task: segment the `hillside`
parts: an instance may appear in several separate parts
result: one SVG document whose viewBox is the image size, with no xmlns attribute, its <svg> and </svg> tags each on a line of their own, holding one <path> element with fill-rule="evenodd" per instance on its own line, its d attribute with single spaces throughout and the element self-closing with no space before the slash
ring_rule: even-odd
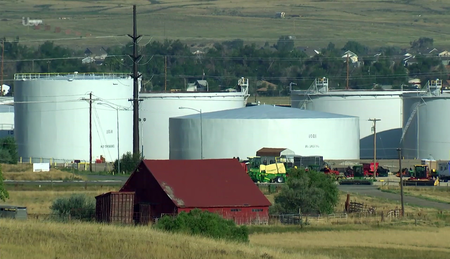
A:
<svg viewBox="0 0 450 259">
<path fill-rule="evenodd" d="M 274 44 L 280 35 L 291 35 L 296 37 L 296 46 L 318 46 L 325 47 L 330 41 L 340 46 L 349 40 L 355 40 L 371 47 L 376 46 L 395 45 L 406 47 L 412 41 L 420 37 L 429 37 L 435 39 L 435 46 L 443 46 L 450 45 L 450 18 L 447 14 L 449 8 L 445 1 L 409 0 L 390 1 L 374 0 L 338 0 L 334 1 L 324 0 L 286 0 L 282 1 L 254 0 L 241 1 L 205 0 L 192 1 L 178 0 L 167 1 L 163 0 L 109 1 L 65 1 L 43 0 L 36 6 L 35 1 L 27 0 L 20 1 L 0 0 L 3 12 L 0 12 L 0 35 L 11 39 L 19 36 L 22 42 L 37 43 L 43 40 L 58 40 L 58 43 L 82 48 L 87 45 L 120 45 L 130 40 L 125 34 L 132 33 L 132 3 L 137 4 L 138 20 L 138 33 L 143 35 L 142 42 L 166 39 L 179 39 L 192 44 L 209 44 L 214 41 L 221 41 L 239 38 L 260 44 L 267 42 Z M 22 17 L 44 20 L 38 30 L 31 26 L 22 26 Z M 275 18 L 277 12 L 285 12 L 285 19 Z"/>
</svg>

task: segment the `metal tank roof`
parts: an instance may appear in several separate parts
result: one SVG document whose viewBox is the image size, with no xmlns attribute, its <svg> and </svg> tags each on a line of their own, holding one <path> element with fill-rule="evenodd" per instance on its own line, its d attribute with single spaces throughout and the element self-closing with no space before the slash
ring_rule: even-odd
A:
<svg viewBox="0 0 450 259">
<path fill-rule="evenodd" d="M 75 72 L 71 73 L 18 73 L 14 74 L 14 80 L 18 80 L 22 81 L 29 80 L 89 80 L 122 79 L 127 79 L 131 77 L 129 74 L 123 73 L 82 73 Z"/>
<path fill-rule="evenodd" d="M 205 113 L 202 114 L 203 119 L 312 119 L 335 118 L 357 118 L 354 116 L 352 116 L 337 114 L 298 109 L 289 107 L 283 107 L 268 105 L 260 105 L 258 106 L 254 106 L 242 108 L 221 111 Z M 197 114 L 194 114 L 192 115 L 177 117 L 178 118 L 186 119 L 197 118 L 201 115 Z"/>
</svg>

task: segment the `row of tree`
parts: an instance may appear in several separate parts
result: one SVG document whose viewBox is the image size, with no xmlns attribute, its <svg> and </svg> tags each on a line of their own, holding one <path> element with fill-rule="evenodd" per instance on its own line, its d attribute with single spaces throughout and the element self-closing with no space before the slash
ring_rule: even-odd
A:
<svg viewBox="0 0 450 259">
<path fill-rule="evenodd" d="M 344 88 L 348 82 L 349 87 L 356 89 L 373 88 L 375 84 L 399 86 L 408 82 L 409 77 L 420 78 L 423 82 L 435 78 L 447 79 L 447 73 L 439 58 L 416 54 L 417 63 L 405 68 L 402 57 L 402 49 L 395 47 L 371 49 L 355 41 L 350 41 L 342 48 L 338 48 L 331 42 L 327 47 L 319 50 L 320 53 L 311 57 L 305 54 L 304 49 L 295 47 L 294 40 L 287 36 L 282 36 L 274 46 L 267 43 L 262 46 L 251 44 L 245 44 L 243 40 L 236 40 L 216 43 L 199 53 L 193 53 L 191 47 L 178 40 L 154 41 L 139 47 L 141 58 L 139 62 L 139 71 L 143 76 L 144 88 L 148 91 L 160 91 L 174 89 L 185 89 L 188 83 L 202 78 L 208 80 L 210 90 L 219 90 L 235 86 L 239 77 L 246 77 L 254 81 L 266 81 L 278 86 L 276 93 L 288 94 L 288 86 L 292 81 L 299 88 L 306 88 L 318 77 L 329 77 L 331 87 Z M 46 42 L 34 48 L 21 43 L 18 37 L 14 40 L 5 42 L 5 56 L 4 65 L 5 83 L 16 73 L 77 72 L 121 72 L 130 73 L 132 69 L 132 61 L 129 55 L 132 51 L 132 44 L 107 49 L 108 56 L 101 65 L 89 64 L 82 64 L 81 59 L 85 55 L 83 51 L 75 51 L 69 48 L 56 45 L 52 42 Z M 421 38 L 411 43 L 411 49 L 418 51 L 422 48 L 433 47 L 433 39 Z M 356 53 L 362 63 L 348 65 L 342 53 L 348 50 Z M 256 90 L 256 84 L 252 84 L 251 92 Z"/>
</svg>

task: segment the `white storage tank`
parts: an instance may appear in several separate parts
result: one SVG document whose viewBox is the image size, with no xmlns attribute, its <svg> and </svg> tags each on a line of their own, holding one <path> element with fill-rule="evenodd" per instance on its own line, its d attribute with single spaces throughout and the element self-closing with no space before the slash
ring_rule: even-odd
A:
<svg viewBox="0 0 450 259">
<path fill-rule="evenodd" d="M 404 137 L 402 140 L 402 155 L 407 159 L 425 159 L 450 160 L 450 137 L 448 130 L 450 127 L 450 122 L 445 113 L 450 110 L 450 93 L 446 91 L 442 91 L 442 80 L 431 80 L 427 84 L 428 93 L 416 94 L 411 93 L 403 95 L 404 109 Z"/>
<path fill-rule="evenodd" d="M 114 161 L 117 157 L 117 110 L 119 115 L 120 149 L 120 154 L 132 151 L 132 109 L 124 110 L 124 107 L 131 107 L 129 100 L 132 96 L 133 79 L 128 74 L 88 74 L 75 72 L 71 74 L 16 74 L 14 92 L 15 120 L 15 136 L 18 146 L 19 156 L 26 160 L 31 157 L 35 161 L 43 160 L 64 161 L 71 161 L 76 160 L 89 161 L 90 151 L 90 114 L 92 118 L 92 162 L 103 157 L 107 161 Z M 92 93 L 92 112 L 90 113 L 89 104 L 90 93 Z"/>
<path fill-rule="evenodd" d="M 184 116 L 170 119 L 170 159 L 200 159 L 203 152 L 203 159 L 231 158 L 236 157 L 245 158 L 254 155 L 261 147 L 287 148 L 302 156 L 322 156 L 326 159 L 359 159 L 359 121 L 357 117 L 274 106 L 262 105 L 237 109 Z"/>
<path fill-rule="evenodd" d="M 328 89 L 328 78 L 322 78 L 315 81 L 308 91 L 295 90 L 291 92 L 291 107 L 322 112 L 327 112 L 359 117 L 360 127 L 360 145 L 361 151 L 360 155 L 361 159 L 373 158 L 373 122 L 368 120 L 375 118 L 382 120 L 377 122 L 376 126 L 377 132 L 377 158 L 382 159 L 394 159 L 398 157 L 397 150 L 401 136 L 403 119 L 403 105 L 401 97 L 402 93 L 414 92 L 418 91 L 384 90 L 340 90 L 332 91 Z"/>
<path fill-rule="evenodd" d="M 13 136 L 14 130 L 14 114 L 13 97 L 4 97 L 0 96 L 0 138 L 11 136 Z"/>
<path fill-rule="evenodd" d="M 143 152 L 143 156 L 147 159 L 169 159 L 169 118 L 192 114 L 198 114 L 201 110 L 203 113 L 208 112 L 240 108 L 245 107 L 248 96 L 248 79 L 242 78 L 238 82 L 238 91 L 234 92 L 184 92 L 162 93 L 141 93 L 139 98 L 143 100 L 140 104 L 140 115 L 141 143 Z"/>
</svg>

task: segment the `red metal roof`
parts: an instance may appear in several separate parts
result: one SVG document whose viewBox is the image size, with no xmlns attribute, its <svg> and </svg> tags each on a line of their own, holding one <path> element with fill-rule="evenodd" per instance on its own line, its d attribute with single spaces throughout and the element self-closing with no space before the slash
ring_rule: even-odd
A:
<svg viewBox="0 0 450 259">
<path fill-rule="evenodd" d="M 143 160 L 144 164 L 177 207 L 195 208 L 214 207 L 270 206 L 271 204 L 254 183 L 241 165 L 237 159 L 206 159 L 204 160 Z"/>
</svg>

